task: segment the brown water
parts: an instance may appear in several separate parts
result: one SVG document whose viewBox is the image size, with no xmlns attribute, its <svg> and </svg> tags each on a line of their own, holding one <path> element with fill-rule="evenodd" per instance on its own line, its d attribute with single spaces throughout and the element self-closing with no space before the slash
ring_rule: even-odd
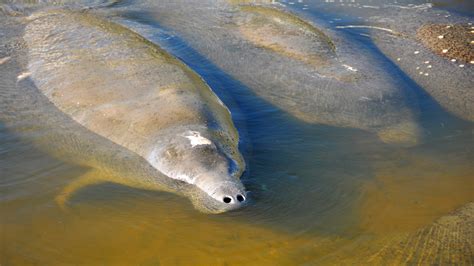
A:
<svg viewBox="0 0 474 266">
<path fill-rule="evenodd" d="M 2 184 L 1 257 L 4 265 L 57 264 L 71 263 L 75 264 L 152 265 L 239 265 L 244 263 L 252 265 L 285 265 L 311 263 L 326 264 L 401 262 L 409 255 L 417 255 L 412 262 L 423 262 L 417 253 L 421 247 L 399 244 L 405 239 L 431 225 L 435 220 L 452 212 L 473 200 L 473 167 L 466 160 L 433 158 L 429 155 L 398 154 L 393 160 L 380 159 L 376 164 L 375 175 L 352 188 L 339 187 L 343 192 L 337 197 L 346 197 L 344 193 L 357 193 L 349 206 L 340 206 L 328 197 L 336 206 L 317 215 L 312 208 L 318 209 L 308 192 L 294 195 L 289 187 L 285 197 L 296 204 L 296 211 L 263 204 L 256 198 L 254 205 L 240 212 L 214 216 L 199 213 L 183 198 L 169 194 L 141 191 L 113 185 L 105 185 L 87 189 L 75 197 L 74 208 L 65 213 L 52 201 L 63 185 L 80 175 L 84 170 L 57 161 L 17 142 L 14 151 L 2 153 L 9 158 L 2 161 L 3 177 L 7 176 L 11 183 Z M 464 264 L 472 263 L 472 230 L 473 216 L 471 208 L 464 221 L 450 232 L 428 235 L 423 243 L 433 246 L 429 241 L 445 243 L 440 250 L 448 250 L 441 262 L 452 262 L 449 253 Z M 272 192 L 261 192 L 261 197 L 271 197 Z M 387 253 L 387 246 L 397 252 Z M 304 174 L 297 172 L 293 174 L 304 178 Z"/>
<path fill-rule="evenodd" d="M 169 193 L 144 191 L 112 184 L 99 185 L 83 189 L 73 197 L 68 211 L 62 211 L 53 200 L 66 184 L 90 170 L 59 159 L 36 144 L 35 140 L 41 139 L 41 132 L 28 131 L 16 116 L 6 104 L 22 98 L 11 93 L 13 84 L 5 81 L 18 74 L 15 66 L 8 63 L 0 64 L 1 115 L 0 132 L 0 265 L 61 265 L 68 264 L 101 265 L 246 265 L 421 264 L 474 264 L 474 125 L 448 114 L 408 78 L 405 84 L 416 90 L 421 113 L 419 121 L 426 133 L 422 144 L 411 148 L 402 148 L 382 143 L 373 134 L 358 130 L 306 124 L 298 121 L 255 96 L 245 87 L 195 54 L 192 49 L 179 41 L 163 41 L 169 51 L 179 56 L 205 79 L 230 108 L 242 137 L 241 149 L 249 167 L 242 180 L 250 191 L 251 205 L 234 212 L 217 215 L 204 214 L 196 211 L 187 199 Z M 0 60 L 8 55 L 8 48 L 0 52 Z M 219 91 L 219 85 L 225 85 L 227 92 Z"/>
</svg>

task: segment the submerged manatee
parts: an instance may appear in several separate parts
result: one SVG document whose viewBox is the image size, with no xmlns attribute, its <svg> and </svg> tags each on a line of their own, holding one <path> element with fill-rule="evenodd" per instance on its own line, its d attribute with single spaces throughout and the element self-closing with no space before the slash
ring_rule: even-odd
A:
<svg viewBox="0 0 474 266">
<path fill-rule="evenodd" d="M 221 212 L 241 207 L 246 200 L 246 194 L 239 178 L 245 168 L 243 159 L 238 150 L 239 137 L 231 119 L 229 111 L 200 77 L 175 58 L 131 31 L 86 12 L 54 10 L 32 14 L 25 28 L 24 38 L 27 48 L 28 71 L 18 76 L 18 83 L 30 78 L 38 89 L 56 108 L 87 130 L 119 147 L 116 151 L 99 146 L 77 144 L 80 136 L 64 137 L 50 149 L 55 148 L 78 153 L 88 152 L 90 157 L 85 164 L 107 174 L 88 173 L 67 187 L 57 199 L 62 206 L 78 188 L 102 182 L 114 182 L 138 188 L 170 191 L 185 194 L 190 186 L 198 188 L 202 193 L 188 194 L 197 208 L 209 212 Z M 119 149 L 129 151 L 127 156 L 116 156 L 120 161 L 104 160 L 114 152 L 120 154 Z M 140 161 L 135 155 L 147 162 L 147 166 L 134 168 L 132 161 Z M 65 125 L 57 125 L 59 131 Z"/>
<path fill-rule="evenodd" d="M 474 256 L 474 203 L 470 202 L 453 212 L 438 219 L 432 224 L 422 228 L 415 232 L 406 236 L 395 239 L 386 245 L 378 252 L 370 256 L 370 262 L 377 265 L 384 264 L 435 265 L 472 265 Z"/>
<path fill-rule="evenodd" d="M 416 114 L 411 108 L 402 80 L 391 76 L 383 62 L 371 53 L 368 48 L 335 31 L 323 30 L 321 25 L 306 21 L 273 5 L 264 5 L 234 4 L 241 1 L 183 1 L 151 3 L 144 0 L 142 4 L 151 17 L 162 26 L 175 32 L 201 54 L 209 58 L 211 62 L 246 85 L 261 97 L 305 122 L 326 124 L 335 126 L 359 128 L 376 133 L 384 142 L 411 145 L 417 144 L 421 132 L 416 122 Z M 124 11 L 121 17 L 129 20 L 135 17 L 128 11 Z M 142 28 L 133 26 L 131 22 L 128 26 L 146 36 Z M 139 0 L 135 8 L 140 9 Z"/>
<path fill-rule="evenodd" d="M 387 6 L 368 13 L 365 25 L 372 28 L 371 34 L 377 46 L 396 64 L 446 109 L 457 116 L 469 121 L 474 121 L 474 30 L 473 19 L 433 8 L 428 4 L 424 5 L 407 7 L 399 6 Z"/>
<path fill-rule="evenodd" d="M 336 261 L 342 265 L 472 265 L 474 256 L 474 202 L 469 202 L 450 212 L 439 216 L 432 222 L 415 230 L 408 232 L 385 232 L 381 235 L 375 235 L 365 234 L 354 246 L 354 241 L 353 237 L 343 248 L 338 248 L 334 252 L 327 254 L 317 261 L 318 265 L 331 265 Z"/>
</svg>

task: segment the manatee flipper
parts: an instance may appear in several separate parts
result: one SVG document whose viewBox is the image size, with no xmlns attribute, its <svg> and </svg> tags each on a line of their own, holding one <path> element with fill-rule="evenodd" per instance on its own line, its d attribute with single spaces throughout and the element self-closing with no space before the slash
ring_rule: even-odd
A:
<svg viewBox="0 0 474 266">
<path fill-rule="evenodd" d="M 388 126 L 377 131 L 377 135 L 384 143 L 393 144 L 397 144 L 401 146 L 410 147 L 417 145 L 421 142 L 422 134 L 420 127 L 415 123 L 411 121 L 405 121 L 398 124 Z"/>
<path fill-rule="evenodd" d="M 71 198 L 74 193 L 83 188 L 92 185 L 96 185 L 101 183 L 110 182 L 103 176 L 107 176 L 103 172 L 95 169 L 94 169 L 87 172 L 79 177 L 63 188 L 63 190 L 55 197 L 55 201 L 62 210 L 67 210 L 67 201 Z"/>
</svg>

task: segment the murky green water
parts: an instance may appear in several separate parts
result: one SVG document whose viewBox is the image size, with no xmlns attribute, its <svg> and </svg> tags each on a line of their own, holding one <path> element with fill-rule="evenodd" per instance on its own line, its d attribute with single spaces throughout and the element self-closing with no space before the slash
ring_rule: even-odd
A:
<svg viewBox="0 0 474 266">
<path fill-rule="evenodd" d="M 21 41 L 22 27 L 5 16 L 1 19 L 0 85 L 0 265 L 62 265 L 66 264 L 103 265 L 264 265 L 391 264 L 453 264 L 468 265 L 474 263 L 474 137 L 474 124 L 450 113 L 419 85 L 383 54 L 360 29 L 336 28 L 365 19 L 362 15 L 377 11 L 378 2 L 359 3 L 355 1 L 335 2 L 298 1 L 285 3 L 287 10 L 296 10 L 336 31 L 375 58 L 410 96 L 407 105 L 416 115 L 416 122 L 423 131 L 422 139 L 417 145 L 407 146 L 383 142 L 373 131 L 325 124 L 309 123 L 278 105 L 270 98 L 253 89 L 232 66 L 237 64 L 205 54 L 206 50 L 192 34 L 186 35 L 186 27 L 172 29 L 173 21 L 186 21 L 185 17 L 161 19 L 164 2 L 124 1 L 109 6 L 103 5 L 99 12 L 144 35 L 186 63 L 204 79 L 229 108 L 241 137 L 240 149 L 248 165 L 242 181 L 249 192 L 250 205 L 236 211 L 217 215 L 204 214 L 195 210 L 188 199 L 170 193 L 141 190 L 114 184 L 103 184 L 85 188 L 73 196 L 67 211 L 61 210 L 54 200 L 63 187 L 89 170 L 79 164 L 81 158 L 66 158 L 50 151 L 66 149 L 55 137 L 72 132 L 80 131 L 74 121 L 67 120 L 32 88 L 18 92 L 17 76 L 24 72 L 26 50 Z M 447 4 L 453 9 L 459 8 L 472 19 L 469 2 Z M 208 24 L 205 17 L 188 18 L 190 22 Z M 51 131 L 50 124 L 63 121 Z M 208 7 L 211 1 L 204 1 L 202 7 Z M 175 1 L 177 6 L 186 4 L 182 1 Z M 408 3 L 389 3 L 403 6 Z"/>
</svg>

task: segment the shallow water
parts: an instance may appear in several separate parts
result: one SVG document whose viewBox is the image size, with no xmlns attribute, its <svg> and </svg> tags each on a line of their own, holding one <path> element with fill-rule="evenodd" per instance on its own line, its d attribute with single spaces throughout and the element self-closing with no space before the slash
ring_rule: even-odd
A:
<svg viewBox="0 0 474 266">
<path fill-rule="evenodd" d="M 0 122 L 0 265 L 53 264 L 233 265 L 366 264 L 424 264 L 449 263 L 470 264 L 474 262 L 473 231 L 467 229 L 473 222 L 472 208 L 463 213 L 464 220 L 442 232 L 431 225 L 447 215 L 457 215 L 456 211 L 474 201 L 474 124 L 451 115 L 377 50 L 369 39 L 356 30 L 339 29 L 386 62 L 388 69 L 400 77 L 407 89 L 415 92 L 413 102 L 420 111 L 418 122 L 424 130 L 423 143 L 408 149 L 382 143 L 375 135 L 361 130 L 309 124 L 300 121 L 258 97 L 248 88 L 201 55 L 182 38 L 167 31 L 149 17 L 143 7 L 135 10 L 133 0 L 112 7 L 133 10 L 128 17 L 132 23 L 146 25 L 153 34 L 149 38 L 183 61 L 202 76 L 229 108 L 242 139 L 240 147 L 249 167 L 242 178 L 252 202 L 247 207 L 233 212 L 217 215 L 204 214 L 195 210 L 187 199 L 169 193 L 144 191 L 111 184 L 88 187 L 73 197 L 70 210 L 62 211 L 53 200 L 62 187 L 88 170 L 81 167 L 63 162 L 43 151 L 34 143 L 36 132 L 28 132 L 30 137 L 27 142 L 16 130 L 15 124 L 21 129 L 21 121 Z M 288 3 L 289 8 L 298 8 L 326 21 L 329 28 L 337 13 L 321 14 L 321 7 L 337 12 L 331 3 L 298 1 Z M 3 81 L 0 85 L 2 104 L 8 100 L 9 84 Z M 11 75 L 15 71 L 0 65 L 0 77 Z M 336 24 L 359 19 L 341 15 Z M 1 105 L 2 117 L 16 117 Z"/>
</svg>

